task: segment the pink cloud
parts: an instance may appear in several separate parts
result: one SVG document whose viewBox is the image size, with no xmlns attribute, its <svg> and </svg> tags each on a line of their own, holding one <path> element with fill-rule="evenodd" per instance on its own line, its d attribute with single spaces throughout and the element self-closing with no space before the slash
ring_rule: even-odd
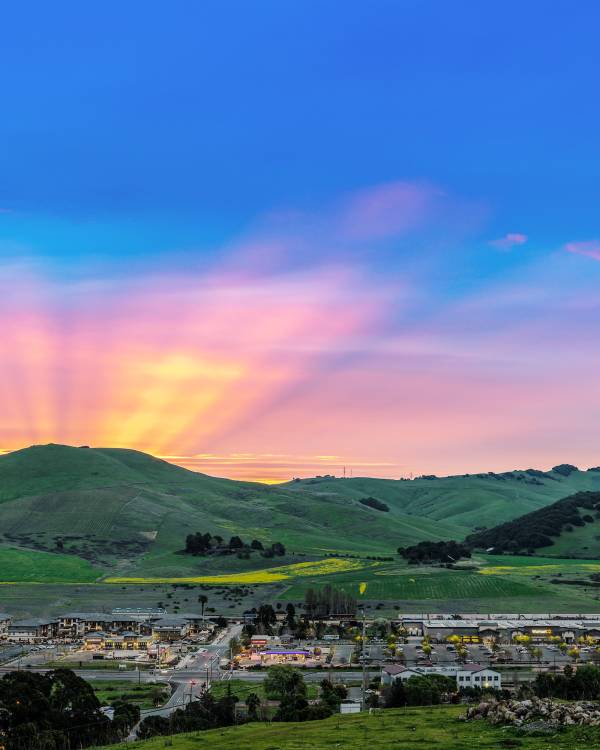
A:
<svg viewBox="0 0 600 750">
<path fill-rule="evenodd" d="M 589 241 L 569 242 L 563 247 L 567 252 L 586 256 L 596 260 L 600 261 L 600 240 L 593 240 Z"/>
<path fill-rule="evenodd" d="M 439 191 L 431 186 L 407 182 L 394 182 L 358 191 L 348 202 L 340 215 L 340 230 L 342 235 L 353 240 L 379 239 L 405 233 L 422 224 L 432 209 L 435 197 L 441 195 Z"/>
<path fill-rule="evenodd" d="M 528 239 L 528 236 L 522 233 L 508 233 L 503 237 L 489 242 L 489 244 L 498 249 L 505 250 L 511 249 L 512 247 L 522 245 L 526 243 Z"/>
</svg>

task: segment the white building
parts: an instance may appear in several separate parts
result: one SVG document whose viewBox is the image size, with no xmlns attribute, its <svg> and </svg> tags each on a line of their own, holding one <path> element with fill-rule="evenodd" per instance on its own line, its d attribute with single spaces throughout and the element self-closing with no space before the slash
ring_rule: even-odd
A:
<svg viewBox="0 0 600 750">
<path fill-rule="evenodd" d="M 476 664 L 465 664 L 452 666 L 426 666 L 406 667 L 402 665 L 394 665 L 383 667 L 381 676 L 382 684 L 389 685 L 399 679 L 404 683 L 414 676 L 422 676 L 434 674 L 454 678 L 459 688 L 475 687 L 501 689 L 502 685 L 501 672 Z"/>
</svg>

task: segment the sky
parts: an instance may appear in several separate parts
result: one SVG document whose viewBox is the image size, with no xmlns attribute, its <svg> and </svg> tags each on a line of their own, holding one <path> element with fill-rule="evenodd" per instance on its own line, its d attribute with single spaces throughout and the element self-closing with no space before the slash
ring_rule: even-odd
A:
<svg viewBox="0 0 600 750">
<path fill-rule="evenodd" d="M 585 467 L 600 465 L 600 182 L 598 2 L 457 0 L 277 1 L 42 3 L 23 1 L 3 8 L 0 41 L 0 452 L 47 442 L 137 448 L 207 474 L 271 482 L 328 473 L 393 477 L 550 467 L 566 461 Z"/>
</svg>

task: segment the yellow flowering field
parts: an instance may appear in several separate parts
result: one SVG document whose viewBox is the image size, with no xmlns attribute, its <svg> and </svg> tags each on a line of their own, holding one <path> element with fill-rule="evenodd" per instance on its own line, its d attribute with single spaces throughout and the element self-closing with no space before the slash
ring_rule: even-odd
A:
<svg viewBox="0 0 600 750">
<path fill-rule="evenodd" d="M 280 582 L 286 580 L 301 577 L 326 575 L 357 570 L 368 566 L 363 562 L 356 560 L 337 558 L 329 558 L 319 561 L 305 562 L 253 571 L 215 575 L 184 577 L 111 577 L 104 579 L 104 583 L 119 584 L 148 584 L 171 583 L 228 584 L 264 584 Z"/>
<path fill-rule="evenodd" d="M 568 561 L 566 565 L 563 561 L 555 563 L 511 566 L 513 565 L 499 565 L 483 567 L 478 572 L 483 575 L 504 575 L 508 574 L 519 575 L 527 575 L 554 574 L 567 571 L 574 573 L 581 572 L 600 572 L 600 563 L 583 563 Z"/>
</svg>

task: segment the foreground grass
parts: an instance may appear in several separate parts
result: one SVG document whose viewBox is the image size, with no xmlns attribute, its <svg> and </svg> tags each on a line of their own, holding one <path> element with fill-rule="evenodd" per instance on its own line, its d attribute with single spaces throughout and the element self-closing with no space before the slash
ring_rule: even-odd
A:
<svg viewBox="0 0 600 750">
<path fill-rule="evenodd" d="M 336 748 L 347 750 L 383 750 L 417 748 L 424 750 L 500 750 L 504 748 L 521 748 L 525 750 L 582 750 L 600 746 L 600 731 L 596 728 L 569 728 L 552 736 L 529 737 L 518 734 L 516 730 L 492 726 L 483 721 L 461 722 L 457 717 L 464 712 L 464 707 L 436 707 L 379 711 L 372 715 L 336 716 L 326 720 L 302 723 L 266 724 L 259 723 L 172 737 L 173 750 L 194 750 L 198 748 L 210 748 L 218 750 L 325 750 Z M 169 742 L 169 738 L 159 737 L 135 745 L 141 750 L 162 750 Z"/>
</svg>

